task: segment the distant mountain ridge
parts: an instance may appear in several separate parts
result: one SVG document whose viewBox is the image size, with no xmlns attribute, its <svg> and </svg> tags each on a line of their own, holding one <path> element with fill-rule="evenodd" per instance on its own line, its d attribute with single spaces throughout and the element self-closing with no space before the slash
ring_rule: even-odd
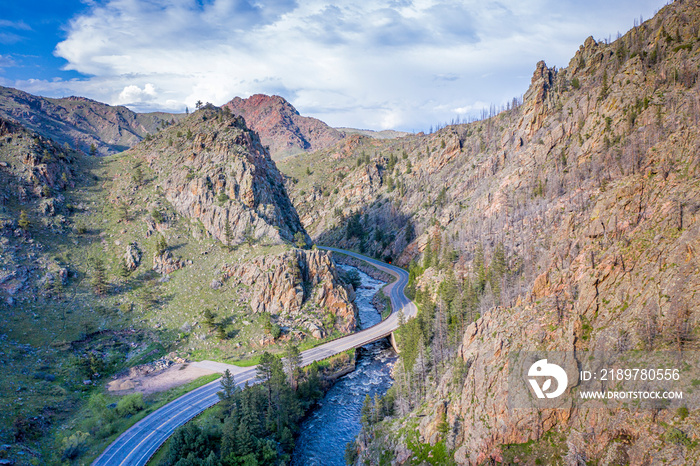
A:
<svg viewBox="0 0 700 466">
<path fill-rule="evenodd" d="M 334 128 L 345 136 L 356 134 L 369 137 L 376 139 L 394 139 L 410 135 L 411 133 L 401 131 L 393 130 L 385 130 L 377 131 L 373 130 L 361 129 L 342 127 Z"/>
<path fill-rule="evenodd" d="M 83 97 L 47 98 L 33 95 L 20 90 L 0 86 L 0 116 L 20 123 L 28 129 L 62 144 L 67 143 L 75 149 L 89 153 L 93 144 L 97 154 L 108 155 L 128 149 L 150 134 L 183 118 L 185 114 L 173 114 L 160 112 L 150 113 L 136 113 L 123 106 L 112 106 Z"/>
<path fill-rule="evenodd" d="M 97 155 L 109 155 L 129 149 L 149 135 L 153 135 L 163 128 L 179 121 L 187 115 L 162 112 L 136 113 L 124 106 L 113 106 L 84 97 L 51 98 L 36 96 L 20 90 L 0 86 L 0 117 L 19 123 L 28 129 L 62 144 L 68 143 L 74 149 L 89 153 L 93 144 Z M 290 155 L 326 149 L 351 134 L 359 134 L 378 139 L 392 139 L 409 134 L 392 130 L 376 131 L 347 128 L 333 128 L 317 118 L 302 116 L 295 107 L 281 96 L 256 94 L 247 98 L 236 97 L 222 106 L 245 119 L 247 126 L 258 133 L 263 144 L 268 148 L 273 159 L 280 160 Z"/>
</svg>

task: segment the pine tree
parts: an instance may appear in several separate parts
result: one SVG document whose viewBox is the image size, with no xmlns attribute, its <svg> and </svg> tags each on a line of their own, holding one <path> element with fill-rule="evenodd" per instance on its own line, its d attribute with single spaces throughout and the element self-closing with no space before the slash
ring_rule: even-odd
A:
<svg viewBox="0 0 700 466">
<path fill-rule="evenodd" d="M 484 255 L 483 246 L 479 244 L 476 251 L 473 263 L 473 267 L 476 277 L 476 281 L 475 286 L 478 292 L 483 292 L 486 282 L 487 277 L 486 274 L 486 270 L 484 260 Z"/>
<path fill-rule="evenodd" d="M 224 234 L 225 244 L 226 248 L 230 251 L 232 248 L 233 235 L 230 223 L 229 224 L 228 218 L 225 223 L 224 230 Z"/>
<path fill-rule="evenodd" d="M 405 240 L 407 244 L 411 242 L 414 238 L 415 232 L 413 224 L 411 220 L 408 220 L 405 229 L 404 234 Z"/>
<path fill-rule="evenodd" d="M 159 236 L 156 242 L 156 251 L 158 255 L 162 255 L 167 249 L 168 245 L 163 235 L 159 235 Z"/>
<path fill-rule="evenodd" d="M 228 334 L 226 331 L 225 326 L 223 322 L 216 325 L 216 334 L 218 339 L 222 341 L 228 338 Z"/>
<path fill-rule="evenodd" d="M 205 326 L 207 327 L 209 331 L 212 331 L 216 326 L 215 320 L 216 314 L 211 311 L 211 309 L 207 308 L 202 313 L 204 321 Z"/>
<path fill-rule="evenodd" d="M 216 393 L 221 401 L 221 410 L 224 415 L 229 415 L 232 409 L 233 404 L 235 400 L 234 396 L 236 391 L 236 387 L 235 378 L 227 368 L 222 377 L 221 383 L 222 390 Z"/>
<path fill-rule="evenodd" d="M 299 231 L 295 233 L 294 238 L 294 242 L 296 247 L 302 249 L 306 249 L 307 245 L 306 239 L 304 233 L 300 231 Z"/>
<path fill-rule="evenodd" d="M 101 258 L 95 258 L 91 259 L 92 273 L 92 285 L 95 291 L 98 295 L 102 295 L 106 294 L 107 289 L 106 278 L 106 270 L 103 262 Z"/>
<path fill-rule="evenodd" d="M 26 232 L 30 227 L 31 223 L 26 212 L 27 211 L 22 210 L 19 217 L 18 224 L 19 227 Z"/>
<path fill-rule="evenodd" d="M 128 222 L 130 219 L 129 205 L 125 202 L 120 202 L 117 208 L 118 210 L 119 219 Z"/>
<path fill-rule="evenodd" d="M 256 369 L 256 377 L 263 384 L 267 387 L 268 391 L 268 403 L 271 404 L 272 402 L 272 385 L 271 381 L 273 374 L 273 367 L 275 356 L 270 353 L 266 351 L 261 355 L 260 361 Z"/>
<path fill-rule="evenodd" d="M 294 345 L 289 341 L 285 349 L 285 363 L 289 380 L 289 383 L 293 390 L 297 391 L 299 374 L 302 364 L 302 356 L 298 346 Z"/>
<path fill-rule="evenodd" d="M 423 269 L 427 269 L 432 266 L 433 257 L 432 256 L 433 249 L 432 244 L 432 239 L 433 238 L 429 237 L 423 254 Z"/>
<path fill-rule="evenodd" d="M 118 259 L 117 274 L 123 278 L 127 278 L 131 273 L 131 271 L 128 267 L 125 260 L 123 259 Z"/>
</svg>

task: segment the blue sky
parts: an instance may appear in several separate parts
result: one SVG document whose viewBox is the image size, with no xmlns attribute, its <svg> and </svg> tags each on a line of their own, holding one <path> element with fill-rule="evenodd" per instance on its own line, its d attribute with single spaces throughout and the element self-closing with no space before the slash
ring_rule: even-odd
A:
<svg viewBox="0 0 700 466">
<path fill-rule="evenodd" d="M 354 1 L 292 0 L 100 0 L 24 1 L 4 0 L 0 14 L 0 84 L 51 97 L 81 95 L 107 103 L 126 105 L 137 111 L 161 110 L 178 112 L 200 100 L 220 105 L 237 96 L 246 97 L 255 93 L 278 94 L 290 101 L 302 114 L 314 116 L 334 126 L 421 131 L 429 126 L 475 115 L 491 104 L 499 106 L 525 92 L 537 61 L 543 59 L 551 66 L 564 67 L 589 34 L 600 40 L 631 29 L 635 19 L 650 17 L 667 2 L 656 0 L 581 1 L 569 0 L 379 0 L 358 4 Z"/>
</svg>

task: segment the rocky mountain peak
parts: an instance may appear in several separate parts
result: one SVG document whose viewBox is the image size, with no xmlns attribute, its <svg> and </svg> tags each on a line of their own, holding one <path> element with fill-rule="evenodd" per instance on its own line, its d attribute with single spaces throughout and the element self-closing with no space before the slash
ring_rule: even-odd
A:
<svg viewBox="0 0 700 466">
<path fill-rule="evenodd" d="M 296 153 L 315 151 L 331 146 L 343 138 L 343 134 L 335 129 L 330 127 L 323 122 L 314 118 L 301 116 L 294 106 L 280 96 L 272 95 L 257 94 L 244 99 L 238 96 L 223 106 L 231 110 L 235 114 L 240 115 L 245 119 L 248 126 L 259 134 L 264 145 L 268 147 L 273 158 L 277 160 Z"/>
<path fill-rule="evenodd" d="M 132 149 L 129 156 L 146 163 L 155 175 L 155 181 L 167 200 L 180 215 L 199 221 L 210 234 L 228 245 L 235 245 L 247 241 L 262 241 L 280 243 L 292 240 L 298 231 L 306 237 L 304 230 L 284 188 L 282 176 L 256 133 L 247 128 L 243 119 L 234 115 L 227 109 L 223 110 L 210 106 L 190 115 L 180 123 L 164 130 Z"/>
</svg>

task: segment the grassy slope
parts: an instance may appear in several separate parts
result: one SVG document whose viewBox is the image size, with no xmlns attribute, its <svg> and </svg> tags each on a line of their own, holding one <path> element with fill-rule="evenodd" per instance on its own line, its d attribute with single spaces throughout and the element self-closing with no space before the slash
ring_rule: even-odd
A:
<svg viewBox="0 0 700 466">
<path fill-rule="evenodd" d="M 263 322 L 249 315 L 250 308 L 226 282 L 216 291 L 209 284 L 220 277 L 221 266 L 265 254 L 276 254 L 288 249 L 285 245 L 242 245 L 230 252 L 208 235 L 200 223 L 176 215 L 155 187 L 153 176 L 145 164 L 141 167 L 144 181 L 135 191 L 125 220 L 121 204 L 112 197 L 127 184 L 133 184 L 134 165 L 139 163 L 133 151 L 102 158 L 94 158 L 71 152 L 74 161 L 70 178 L 76 186 L 53 194 L 65 197 L 64 207 L 55 218 L 39 213 L 40 199 L 30 198 L 29 202 L 20 203 L 12 196 L 0 209 L 0 220 L 16 223 L 21 210 L 28 211 L 31 224 L 27 238 L 15 237 L 10 233 L 3 238 L 3 268 L 11 270 L 23 265 L 31 268 L 27 285 L 14 296 L 15 306 L 8 306 L 3 295 L 1 330 L 4 343 L 0 356 L 6 370 L 0 376 L 4 408 L 0 412 L 0 442 L 14 444 L 17 420 L 24 422 L 26 434 L 10 453 L 14 459 L 21 448 L 30 453 L 25 460 L 43 452 L 43 457 L 62 450 L 63 440 L 76 431 L 87 428 L 83 423 L 88 397 L 102 390 L 108 375 L 134 365 L 146 363 L 172 352 L 191 358 L 254 362 L 261 349 L 254 345 L 264 334 Z M 162 234 L 174 256 L 192 262 L 165 279 L 151 270 L 156 240 Z M 120 262 L 128 245 L 136 240 L 142 252 L 141 265 L 127 277 L 119 276 Z M 49 267 L 66 267 L 70 272 L 68 283 L 59 289 L 41 288 L 39 281 Z M 7 144 L 0 147 L 0 160 L 17 167 L 20 154 L 33 149 L 31 138 L 25 138 L 20 145 Z M 200 323 L 204 308 L 212 309 L 224 323 L 228 338 L 222 342 Z M 106 268 L 107 293 L 98 296 L 93 285 L 94 259 L 102 260 Z M 159 209 L 165 220 L 149 238 L 147 232 L 153 209 Z M 82 384 L 91 377 L 85 363 L 93 354 L 99 361 L 99 377 L 92 377 L 92 385 Z M 106 440 L 91 435 L 85 449 L 93 453 Z"/>
</svg>

